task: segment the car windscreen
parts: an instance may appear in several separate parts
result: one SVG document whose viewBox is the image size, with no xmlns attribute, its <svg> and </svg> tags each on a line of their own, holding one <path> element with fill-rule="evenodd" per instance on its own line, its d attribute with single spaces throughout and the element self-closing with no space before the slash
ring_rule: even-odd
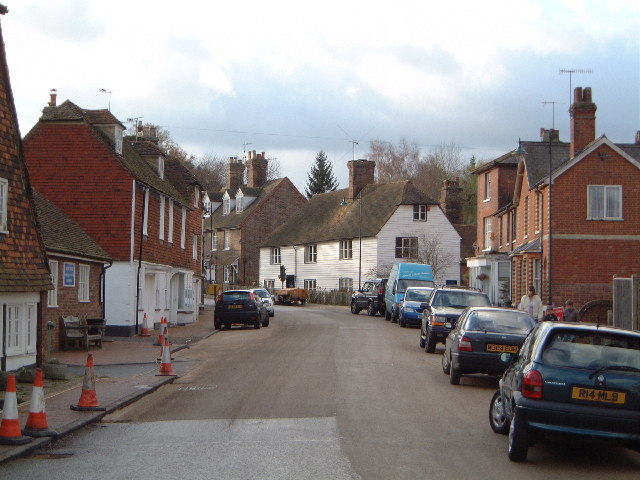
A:
<svg viewBox="0 0 640 480">
<path fill-rule="evenodd" d="M 543 363 L 551 365 L 580 368 L 597 369 L 605 367 L 627 367 L 640 370 L 640 338 L 628 335 L 621 335 L 603 332 L 589 332 L 569 330 L 560 330 L 552 335 L 545 344 L 542 354 Z"/>
<path fill-rule="evenodd" d="M 249 301 L 251 297 L 249 292 L 224 292 L 222 296 L 222 301 L 229 303 L 241 301 Z"/>
<path fill-rule="evenodd" d="M 259 290 L 253 290 L 255 291 L 253 292 L 262 298 L 270 298 L 271 295 L 270 294 L 266 289 L 261 289 Z"/>
<path fill-rule="evenodd" d="M 414 286 L 415 287 L 434 287 L 435 285 L 433 281 L 422 280 L 412 279 L 400 279 L 397 283 L 396 293 L 405 293 L 408 287 Z"/>
<path fill-rule="evenodd" d="M 432 302 L 433 305 L 437 307 L 445 307 L 464 308 L 470 306 L 490 306 L 490 302 L 487 296 L 481 293 L 461 291 L 451 291 L 441 291 L 437 292 Z"/>
<path fill-rule="evenodd" d="M 471 312 L 466 325 L 466 330 L 475 331 L 481 331 L 495 333 L 513 334 L 526 335 L 535 326 L 536 322 L 531 316 L 523 312 L 515 311 L 481 311 Z"/>
<path fill-rule="evenodd" d="M 405 295 L 405 301 L 425 302 L 428 301 L 431 291 L 426 289 L 424 290 L 408 289 Z"/>
</svg>

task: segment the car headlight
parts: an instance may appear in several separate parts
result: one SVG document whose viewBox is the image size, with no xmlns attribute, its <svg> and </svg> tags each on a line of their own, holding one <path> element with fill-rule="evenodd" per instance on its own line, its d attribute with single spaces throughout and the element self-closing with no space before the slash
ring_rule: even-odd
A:
<svg viewBox="0 0 640 480">
<path fill-rule="evenodd" d="M 440 326 L 444 326 L 447 322 L 447 317 L 443 315 L 433 315 L 430 322 L 432 326 L 433 325 Z"/>
<path fill-rule="evenodd" d="M 404 307 L 404 312 L 415 312 L 415 309 L 411 307 Z"/>
</svg>

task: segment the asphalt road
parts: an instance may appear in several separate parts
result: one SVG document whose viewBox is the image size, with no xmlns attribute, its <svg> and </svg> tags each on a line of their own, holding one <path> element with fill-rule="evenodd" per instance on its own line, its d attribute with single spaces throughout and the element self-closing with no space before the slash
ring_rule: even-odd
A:
<svg viewBox="0 0 640 480">
<path fill-rule="evenodd" d="M 488 405 L 498 379 L 484 376 L 463 376 L 460 386 L 452 386 L 440 368 L 441 345 L 434 356 L 418 347 L 419 330 L 401 328 L 378 317 L 351 314 L 346 308 L 307 306 L 279 307 L 268 328 L 225 330 L 175 355 L 194 364 L 184 376 L 134 404 L 105 418 L 103 422 L 59 441 L 37 455 L 2 466 L 0 477 L 10 479 L 102 478 L 117 479 L 153 478 L 282 479 L 515 479 L 566 478 L 574 479 L 637 478 L 640 468 L 640 454 L 619 448 L 559 443 L 540 444 L 530 449 L 527 463 L 515 465 L 506 458 L 507 438 L 493 433 L 488 424 Z"/>
</svg>

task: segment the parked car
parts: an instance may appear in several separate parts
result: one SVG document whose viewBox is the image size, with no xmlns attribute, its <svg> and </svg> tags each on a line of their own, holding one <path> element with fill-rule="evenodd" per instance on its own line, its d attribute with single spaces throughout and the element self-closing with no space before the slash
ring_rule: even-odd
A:
<svg viewBox="0 0 640 480">
<path fill-rule="evenodd" d="M 421 347 L 425 348 L 427 353 L 434 353 L 436 344 L 445 342 L 446 338 L 451 330 L 456 324 L 458 318 L 464 309 L 469 306 L 491 306 L 490 300 L 487 295 L 476 289 L 454 286 L 443 286 L 435 288 L 426 304 L 422 314 L 420 343 Z"/>
<path fill-rule="evenodd" d="M 256 289 L 250 290 L 261 299 L 268 313 L 269 317 L 273 317 L 275 313 L 275 309 L 274 307 L 275 301 L 274 296 L 270 294 L 268 290 L 263 288 L 261 289 Z M 262 326 L 268 326 L 268 321 L 266 325 Z"/>
<path fill-rule="evenodd" d="M 384 299 L 385 293 L 385 289 L 387 282 L 387 278 L 373 278 L 365 281 L 365 282 L 362 288 L 352 294 L 351 305 L 351 311 L 353 314 L 357 314 L 362 310 L 366 310 L 369 316 L 375 316 L 377 313 L 384 314 L 385 304 Z"/>
<path fill-rule="evenodd" d="M 262 300 L 250 290 L 231 290 L 220 293 L 216 302 L 214 312 L 214 327 L 221 330 L 224 327 L 230 329 L 232 325 L 253 325 L 257 330 L 262 326 L 268 326 L 269 322 L 269 316 Z"/>
<path fill-rule="evenodd" d="M 519 354 L 503 353 L 502 358 L 508 366 L 490 403 L 489 416 L 491 428 L 497 433 L 509 434 L 508 456 L 511 461 L 525 461 L 530 443 L 548 436 L 579 438 L 616 444 L 640 451 L 640 332 L 590 324 L 550 322 L 543 322 L 536 325 L 524 342 Z"/>
<path fill-rule="evenodd" d="M 385 319 L 390 320 L 394 323 L 398 322 L 400 303 L 402 302 L 406 289 L 411 286 L 435 287 L 433 271 L 432 266 L 425 264 L 415 263 L 395 262 L 392 267 L 389 275 L 387 288 L 385 290 Z"/>
<path fill-rule="evenodd" d="M 405 292 L 404 297 L 400 305 L 398 323 L 401 327 L 412 326 L 420 326 L 422 317 L 423 307 L 422 305 L 427 302 L 433 289 L 429 287 L 408 287 Z"/>
<path fill-rule="evenodd" d="M 451 384 L 458 385 L 462 374 L 482 373 L 492 375 L 502 375 L 507 366 L 499 358 L 503 352 L 518 353 L 521 345 L 528 334 L 536 324 L 536 320 L 527 313 L 515 309 L 492 307 L 468 307 L 462 313 L 455 326 L 446 338 L 445 349 L 442 359 L 442 371 L 449 376 Z"/>
</svg>

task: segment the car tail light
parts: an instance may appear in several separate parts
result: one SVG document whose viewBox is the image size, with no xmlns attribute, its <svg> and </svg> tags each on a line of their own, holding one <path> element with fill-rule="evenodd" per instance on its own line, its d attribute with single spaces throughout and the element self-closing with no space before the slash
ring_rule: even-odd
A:
<svg viewBox="0 0 640 480">
<path fill-rule="evenodd" d="M 217 297 L 218 302 L 221 302 L 223 298 L 223 294 L 222 292 L 218 294 L 218 299 Z"/>
<path fill-rule="evenodd" d="M 251 301 L 255 301 L 255 297 L 253 292 L 250 292 L 250 299 Z"/>
<path fill-rule="evenodd" d="M 381 287 L 378 288 L 378 293 L 379 295 L 383 295 L 385 293 L 384 289 L 385 288 L 381 286 Z"/>
<path fill-rule="evenodd" d="M 463 336 L 459 341 L 458 346 L 458 350 L 461 351 L 469 352 L 473 352 L 473 350 L 471 342 L 469 338 L 465 336 Z"/>
<path fill-rule="evenodd" d="M 523 377 L 522 389 L 521 394 L 522 392 L 523 397 L 533 399 L 542 399 L 543 387 L 543 381 L 542 376 L 539 371 L 535 370 L 531 370 Z"/>
</svg>

